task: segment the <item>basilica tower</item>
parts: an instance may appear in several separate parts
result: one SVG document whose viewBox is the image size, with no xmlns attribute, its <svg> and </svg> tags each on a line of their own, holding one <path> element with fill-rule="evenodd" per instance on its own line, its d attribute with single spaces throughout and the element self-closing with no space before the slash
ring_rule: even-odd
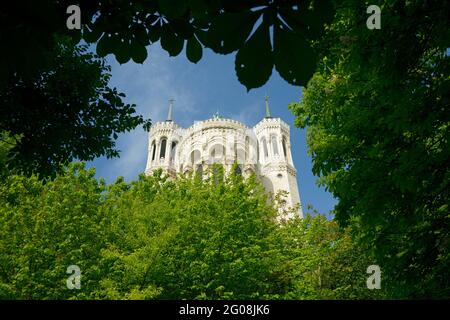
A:
<svg viewBox="0 0 450 320">
<path fill-rule="evenodd" d="M 290 130 L 289 125 L 279 118 L 272 117 L 269 108 L 268 99 L 266 96 L 266 112 L 265 116 L 253 129 L 257 138 L 259 146 L 258 169 L 260 179 L 266 190 L 274 194 L 281 190 L 287 191 L 286 204 L 289 207 L 293 207 L 296 205 L 301 205 L 296 176 L 297 172 L 294 166 L 291 152 L 290 137 Z M 300 206 L 300 213 L 302 216 L 302 211 Z"/>
<path fill-rule="evenodd" d="M 173 100 L 170 101 L 167 119 L 152 126 L 149 133 L 148 157 L 145 173 L 150 174 L 156 169 L 162 168 L 169 176 L 175 178 L 177 174 L 185 174 L 192 172 L 203 175 L 211 165 L 215 163 L 222 165 L 226 173 L 230 171 L 234 162 L 237 162 L 239 172 L 245 177 L 254 172 L 267 191 L 273 195 L 282 189 L 287 192 L 284 201 L 286 207 L 294 207 L 299 206 L 298 215 L 303 216 L 296 177 L 296 170 L 293 163 L 291 152 L 289 125 L 279 118 L 271 117 L 267 96 L 265 117 L 252 128 L 238 121 L 221 117 L 219 114 L 215 114 L 212 118 L 197 122 L 187 128 L 182 128 L 173 121 Z"/>
</svg>

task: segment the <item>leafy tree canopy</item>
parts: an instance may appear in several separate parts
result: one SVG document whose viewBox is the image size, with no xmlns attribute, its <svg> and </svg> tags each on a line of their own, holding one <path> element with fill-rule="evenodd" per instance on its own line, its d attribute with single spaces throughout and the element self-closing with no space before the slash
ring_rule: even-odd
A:
<svg viewBox="0 0 450 320">
<path fill-rule="evenodd" d="M 335 20 L 327 30 L 324 38 L 315 44 L 322 54 L 318 70 L 310 82 L 301 103 L 294 103 L 290 107 L 297 117 L 296 125 L 308 128 L 308 146 L 313 159 L 313 172 L 320 177 L 319 181 L 340 200 L 336 208 L 336 220 L 342 224 L 356 223 L 358 237 L 377 258 L 387 280 L 397 297 L 450 297 L 450 284 L 448 274 L 450 267 L 449 239 L 450 221 L 449 207 L 450 201 L 450 95 L 449 18 L 450 8 L 445 1 L 379 1 L 382 12 L 382 30 L 370 30 L 364 27 L 366 2 L 347 0 L 337 12 Z"/>
<path fill-rule="evenodd" d="M 82 38 L 89 43 L 96 43 L 97 53 L 103 57 L 110 53 L 114 54 L 119 63 L 124 63 L 130 60 L 141 63 L 147 59 L 147 45 L 160 41 L 162 48 L 172 56 L 178 56 L 184 48 L 188 59 L 195 63 L 201 59 L 203 48 L 209 48 L 220 55 L 236 52 L 235 67 L 238 80 L 249 89 L 259 87 L 267 82 L 274 66 L 281 76 L 289 83 L 295 85 L 306 85 L 315 69 L 316 55 L 308 42 L 318 38 L 322 33 L 325 23 L 330 22 L 334 14 L 334 8 L 332 0 L 257 0 L 245 1 L 223 0 L 137 0 L 133 1 L 113 0 L 102 0 L 98 1 L 82 0 L 77 1 L 81 9 L 82 31 L 66 29 L 67 9 L 74 1 L 49 0 L 41 1 L 24 0 L 2 5 L 2 17 L 0 25 L 0 38 L 9 45 L 2 51 L 0 57 L 1 71 L 0 78 L 4 83 L 15 71 L 25 75 L 31 73 L 46 60 L 46 52 L 52 48 L 52 36 L 57 33 L 71 36 L 75 44 Z"/>
<path fill-rule="evenodd" d="M 125 95 L 108 86 L 110 67 L 106 65 L 102 59 L 87 51 L 87 45 L 74 46 L 64 39 L 59 39 L 50 55 L 49 63 L 31 77 L 21 77 L 19 72 L 10 78 L 4 90 L 0 92 L 0 129 L 12 135 L 21 135 L 20 141 L 9 151 L 16 155 L 10 164 L 26 173 L 37 172 L 43 176 L 52 175 L 63 165 L 75 159 L 82 160 L 89 160 L 102 155 L 109 157 L 119 156 L 114 142 L 119 133 L 131 130 L 141 124 L 148 127 L 151 123 L 135 113 L 135 105 L 122 102 Z"/>
<path fill-rule="evenodd" d="M 94 179 L 94 169 L 86 170 L 82 164 L 72 164 L 62 173 L 44 183 L 35 176 L 11 174 L 0 181 L 0 298 L 5 299 L 259 299 L 376 298 L 381 294 L 367 289 L 365 268 L 373 262 L 351 238 L 350 234 L 322 216 L 278 222 L 274 219 L 278 211 L 268 200 L 255 176 L 247 180 L 235 175 L 223 177 L 219 168 L 217 176 L 205 181 L 190 176 L 170 181 L 158 171 L 152 176 L 140 176 L 137 181 L 126 183 L 120 178 L 113 184 L 107 185 L 101 180 Z M 77 264 L 81 271 L 81 289 L 68 290 L 66 267 Z M 0 155 L 7 146 L 0 141 Z"/>
</svg>

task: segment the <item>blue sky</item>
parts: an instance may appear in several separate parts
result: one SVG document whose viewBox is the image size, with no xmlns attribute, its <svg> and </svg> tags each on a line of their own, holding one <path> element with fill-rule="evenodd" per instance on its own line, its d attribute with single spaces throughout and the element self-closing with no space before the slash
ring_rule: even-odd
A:
<svg viewBox="0 0 450 320">
<path fill-rule="evenodd" d="M 297 179 L 302 203 L 305 211 L 308 204 L 312 204 L 320 213 L 327 213 L 332 209 L 336 202 L 332 195 L 316 185 L 316 179 L 311 172 L 311 158 L 307 156 L 306 134 L 305 130 L 294 127 L 294 117 L 287 107 L 290 102 L 299 101 L 301 97 L 301 89 L 285 82 L 274 69 L 271 78 L 263 87 L 247 92 L 246 88 L 238 82 L 234 69 L 234 54 L 226 55 L 218 55 L 207 49 L 203 51 L 203 58 L 196 64 L 189 62 L 183 53 L 176 57 L 170 57 L 157 43 L 148 47 L 148 57 L 144 64 L 137 64 L 132 61 L 122 65 L 118 64 L 110 54 L 106 59 L 112 67 L 112 76 L 110 84 L 126 94 L 126 102 L 136 104 L 138 113 L 147 118 L 151 118 L 153 123 L 166 119 L 169 98 L 174 98 L 174 121 L 184 127 L 188 127 L 195 121 L 210 118 L 218 110 L 222 116 L 238 120 L 252 127 L 264 117 L 265 105 L 264 96 L 268 95 L 272 116 L 281 118 L 290 125 L 293 160 L 297 170 Z M 102 157 L 90 162 L 88 166 L 95 166 L 97 170 L 97 177 L 104 177 L 107 182 L 113 182 L 119 175 L 128 180 L 134 179 L 145 170 L 148 140 L 146 132 L 140 127 L 129 133 L 120 134 L 116 145 L 121 152 L 120 158 L 108 159 Z"/>
</svg>

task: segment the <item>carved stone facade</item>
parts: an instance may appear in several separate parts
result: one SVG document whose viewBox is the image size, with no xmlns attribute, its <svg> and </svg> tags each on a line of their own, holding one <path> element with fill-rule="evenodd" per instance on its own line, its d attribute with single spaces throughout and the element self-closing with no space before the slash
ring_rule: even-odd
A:
<svg viewBox="0 0 450 320">
<path fill-rule="evenodd" d="M 271 117 L 266 100 L 266 117 L 252 128 L 236 120 L 226 119 L 216 115 L 213 118 L 197 122 L 187 128 L 182 128 L 172 120 L 172 104 L 169 108 L 168 120 L 154 124 L 150 129 L 149 136 L 148 158 L 145 173 L 150 174 L 156 169 L 161 168 L 168 174 L 174 177 L 180 173 L 196 172 L 200 174 L 204 173 L 211 164 L 217 163 L 221 164 L 226 172 L 230 172 L 235 160 L 239 166 L 239 170 L 245 178 L 254 172 L 264 186 L 267 192 L 274 194 L 280 190 L 287 191 L 286 204 L 289 208 L 300 205 L 298 215 L 303 216 L 296 177 L 296 170 L 292 160 L 289 125 L 280 119 Z"/>
</svg>

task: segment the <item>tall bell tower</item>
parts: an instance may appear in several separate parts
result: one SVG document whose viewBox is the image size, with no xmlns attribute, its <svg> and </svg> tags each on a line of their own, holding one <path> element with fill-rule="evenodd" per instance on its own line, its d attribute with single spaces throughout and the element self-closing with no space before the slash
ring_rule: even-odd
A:
<svg viewBox="0 0 450 320">
<path fill-rule="evenodd" d="M 290 126 L 279 118 L 272 117 L 269 107 L 268 97 L 266 97 L 265 106 L 265 116 L 257 125 L 252 128 L 238 121 L 215 115 L 211 118 L 196 122 L 187 128 L 182 128 L 173 121 L 173 100 L 169 100 L 169 105 L 167 117 L 165 121 L 158 122 L 151 127 L 149 134 L 148 157 L 145 173 L 149 175 L 155 170 L 161 169 L 170 176 L 175 178 L 177 174 L 186 174 L 194 172 L 198 175 L 202 175 L 210 164 L 218 164 L 223 166 L 225 172 L 230 172 L 234 162 L 238 164 L 239 172 L 246 178 L 254 172 L 269 193 L 275 194 L 282 189 L 288 193 L 282 200 L 286 208 L 293 208 L 299 206 L 299 210 L 294 215 L 303 216 L 296 177 L 296 170 L 294 166 L 291 152 L 290 135 Z"/>
<path fill-rule="evenodd" d="M 146 173 L 148 174 L 152 168 L 152 170 L 160 168 L 162 169 L 171 176 L 175 176 L 178 170 L 179 160 L 177 156 L 177 151 L 178 145 L 182 137 L 182 128 L 173 121 L 173 98 L 169 102 L 168 114 L 166 120 L 162 122 L 158 122 L 150 128 L 149 137 L 150 137 L 147 163 L 146 168 Z"/>
<path fill-rule="evenodd" d="M 294 166 L 291 152 L 290 135 L 290 130 L 289 125 L 279 118 L 275 118 L 271 115 L 267 96 L 265 97 L 266 109 L 265 116 L 253 129 L 257 138 L 259 147 L 259 169 L 260 179 L 266 190 L 275 194 L 282 189 L 288 193 L 285 199 L 287 207 L 292 207 L 299 206 L 299 214 L 302 218 L 303 215 L 296 176 L 297 172 Z"/>
</svg>

